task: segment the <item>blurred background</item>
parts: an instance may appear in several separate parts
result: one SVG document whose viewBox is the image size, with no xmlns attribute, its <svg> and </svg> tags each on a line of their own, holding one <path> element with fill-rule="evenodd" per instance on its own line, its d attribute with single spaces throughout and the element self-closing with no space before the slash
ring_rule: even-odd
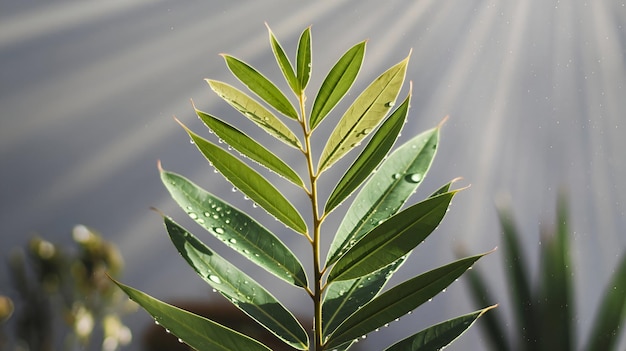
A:
<svg viewBox="0 0 626 351">
<path fill-rule="evenodd" d="M 418 200 L 459 175 L 470 189 L 459 194 L 439 229 L 419 248 L 393 279 L 395 283 L 455 259 L 454 249 L 461 246 L 471 253 L 484 252 L 500 245 L 500 230 L 494 204 L 499 199 L 508 199 L 520 227 L 529 261 L 536 265 L 540 228 L 553 225 L 557 191 L 565 188 L 570 200 L 577 330 L 584 341 L 603 289 L 626 246 L 626 165 L 623 152 L 626 148 L 626 4 L 623 0 L 433 1 L 231 1 L 86 0 L 0 1 L 0 257 L 0 293 L 16 299 L 17 291 L 11 287 L 6 263 L 11 252 L 37 234 L 62 245 L 72 243 L 72 228 L 79 223 L 97 229 L 106 240 L 118 246 L 126 265 L 120 280 L 163 300 L 223 301 L 184 262 L 170 243 L 159 216 L 148 209 L 151 205 L 174 217 L 261 282 L 267 282 L 275 295 L 304 319 L 311 307 L 302 291 L 292 289 L 229 252 L 224 245 L 205 234 L 178 209 L 161 184 L 155 163 L 160 159 L 164 168 L 184 175 L 262 221 L 308 262 L 310 257 L 307 241 L 276 224 L 213 171 L 171 116 L 175 116 L 206 138 L 210 135 L 195 116 L 189 99 L 203 110 L 240 126 L 266 145 L 271 140 L 213 94 L 203 78 L 222 80 L 237 85 L 218 53 L 229 53 L 251 64 L 282 87 L 287 87 L 272 55 L 264 22 L 268 23 L 292 58 L 302 29 L 312 24 L 313 66 L 308 92 L 309 107 L 323 78 L 342 53 L 358 41 L 369 39 L 364 65 L 352 91 L 352 98 L 379 74 L 413 50 L 406 78 L 413 81 L 412 108 L 401 141 L 436 125 L 448 114 L 450 118 L 443 128 L 440 148 L 432 169 L 413 200 Z M 379 349 L 426 326 L 472 311 L 462 278 L 432 302 L 363 342 L 364 349 Z M 477 263 L 486 271 L 495 296 L 505 296 L 506 287 L 498 251 Z M 123 317 L 133 332 L 132 350 L 140 343 L 142 330 L 151 322 L 145 311 Z M 484 339 L 475 327 L 453 345 L 452 350 L 484 349 Z M 326 194 L 350 163 L 346 160 L 325 173 Z M 339 210 L 325 224 L 330 239 L 343 211 Z M 273 148 L 282 157 L 298 163 L 298 152 Z M 322 123 L 317 141 L 323 142 L 333 123 Z M 290 185 L 268 174 L 283 190 L 294 192 Z M 291 198 L 302 211 L 308 211 L 307 203 Z M 508 308 L 505 298 L 500 304 L 505 314 Z"/>
</svg>

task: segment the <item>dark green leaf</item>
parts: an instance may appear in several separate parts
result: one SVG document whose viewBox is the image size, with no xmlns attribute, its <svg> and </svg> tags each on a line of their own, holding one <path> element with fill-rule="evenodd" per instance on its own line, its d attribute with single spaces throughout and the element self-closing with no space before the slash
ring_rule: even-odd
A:
<svg viewBox="0 0 626 351">
<path fill-rule="evenodd" d="M 542 240 L 542 257 L 544 266 L 542 270 L 543 280 L 541 304 L 538 310 L 540 314 L 539 321 L 543 331 L 549 330 L 549 334 L 543 334 L 539 341 L 543 349 L 548 350 L 567 349 L 573 349 L 573 339 L 574 333 L 573 314 L 569 307 L 573 304 L 571 273 L 571 261 L 569 257 L 569 250 L 567 209 L 565 203 L 561 197 L 557 207 L 557 221 L 556 232 L 551 235 L 545 234 Z"/>
<path fill-rule="evenodd" d="M 292 66 L 285 52 L 266 22 L 266 26 L 268 30 L 270 39 L 270 43 L 276 59 L 279 66 L 289 85 L 295 94 L 299 95 L 301 90 L 299 83 Z"/>
<path fill-rule="evenodd" d="M 301 264 L 292 252 L 273 234 L 249 216 L 209 193 L 187 179 L 177 174 L 161 170 L 161 179 L 175 201 L 188 213 L 190 217 L 216 237 L 245 257 L 280 278 L 296 286 L 307 287 L 307 277 Z"/>
<path fill-rule="evenodd" d="M 257 341 L 242 334 L 205 318 L 186 311 L 158 300 L 140 291 L 117 282 L 115 282 L 132 300 L 136 302 L 143 308 L 161 325 L 193 348 L 199 350 L 210 350 L 233 351 L 245 350 L 256 351 L 272 351 Z"/>
<path fill-rule="evenodd" d="M 498 213 L 502 231 L 504 267 L 508 274 L 506 274 L 508 280 L 510 293 L 513 298 L 514 311 L 519 326 L 524 326 L 520 328 L 520 336 L 521 340 L 527 340 L 534 344 L 540 338 L 537 312 L 537 307 L 531 289 L 531 283 L 527 269 L 528 265 L 524 257 L 524 253 L 520 244 L 520 234 L 514 221 L 512 213 L 508 204 L 503 202 L 498 205 Z"/>
<path fill-rule="evenodd" d="M 484 309 L 465 315 L 458 317 L 430 327 L 398 342 L 384 350 L 387 351 L 438 351 L 443 349 L 450 344 L 461 335 L 480 317 L 486 312 L 497 306 L 491 306 Z"/>
<path fill-rule="evenodd" d="M 389 69 L 368 86 L 347 110 L 331 134 L 322 152 L 319 163 L 318 172 L 320 173 L 327 169 L 363 140 L 382 120 L 393 105 L 403 84 L 409 57 Z"/>
<path fill-rule="evenodd" d="M 260 104 L 239 90 L 223 82 L 212 80 L 207 80 L 210 86 L 219 96 L 233 107 L 239 111 L 245 116 L 258 125 L 271 135 L 285 143 L 298 149 L 303 149 L 299 140 L 289 128 L 268 110 Z"/>
<path fill-rule="evenodd" d="M 366 183 L 355 198 L 341 223 L 337 233 L 332 242 L 328 256 L 327 265 L 334 263 L 350 246 L 382 221 L 395 214 L 415 191 L 427 173 L 434 159 L 439 139 L 439 128 L 434 128 L 415 137 L 401 146 L 388 157 Z"/>
<path fill-rule="evenodd" d="M 234 127 L 214 117 L 196 109 L 196 113 L 203 121 L 216 135 L 230 146 L 242 154 L 297 185 L 304 188 L 304 184 L 300 177 L 286 164 L 280 159 L 260 144 L 245 134 Z"/>
<path fill-rule="evenodd" d="M 626 254 L 624 254 L 614 272 L 611 280 L 605 289 L 603 298 L 597 312 L 588 344 L 585 350 L 589 351 L 602 350 L 616 350 L 621 332 L 623 333 L 626 322 Z"/>
<path fill-rule="evenodd" d="M 309 26 L 303 32 L 300 38 L 297 50 L 297 75 L 299 83 L 300 91 L 304 90 L 309 82 L 311 71 L 312 54 L 311 51 L 311 31 Z M 299 95 L 300 92 L 296 93 Z"/>
<path fill-rule="evenodd" d="M 335 263 L 328 276 L 328 281 L 353 279 L 373 272 L 391 263 L 405 255 L 418 245 L 433 232 L 443 218 L 453 197 L 459 191 L 452 191 L 427 199 L 408 208 L 397 214 L 380 224 L 356 243 Z"/>
<path fill-rule="evenodd" d="M 374 298 L 392 276 L 395 271 L 404 263 L 410 254 L 409 253 L 391 264 L 381 269 L 363 277 L 351 280 L 343 281 L 338 281 L 330 283 L 326 290 L 324 297 L 323 306 L 322 310 L 324 323 L 323 328 L 323 336 L 325 337 L 329 334 L 344 320 L 362 306 Z M 449 191 L 452 181 L 434 192 L 430 197 L 434 197 Z"/>
<path fill-rule="evenodd" d="M 325 212 L 329 213 L 354 191 L 375 169 L 384 158 L 395 142 L 405 122 L 409 107 L 411 92 L 409 94 L 405 100 L 378 129 L 369 142 L 339 182 L 331 194 L 325 206 Z"/>
<path fill-rule="evenodd" d="M 186 129 L 189 135 L 195 144 L 202 153 L 217 170 L 230 182 L 238 189 L 276 218 L 299 233 L 304 234 L 307 232 L 306 224 L 301 216 L 289 201 L 270 183 L 253 169 L 229 153 L 218 146 L 197 135 L 190 130 Z"/>
<path fill-rule="evenodd" d="M 283 93 L 270 81 L 260 73 L 246 63 L 230 55 L 222 54 L 225 60 L 227 65 L 231 71 L 241 82 L 262 99 L 284 115 L 293 119 L 298 119 L 298 114 L 295 108 Z"/>
<path fill-rule="evenodd" d="M 333 347 L 362 336 L 399 318 L 410 312 L 439 293 L 452 283 L 477 261 L 477 260 L 488 253 L 465 258 L 427 272 L 402 283 L 388 290 L 359 309 L 344 321 L 330 336 L 326 345 L 329 349 Z"/>
<path fill-rule="evenodd" d="M 286 343 L 299 350 L 308 350 L 308 336 L 304 329 L 291 313 L 262 286 L 236 267 L 215 253 L 185 229 L 167 217 L 164 218 L 165 225 L 172 241 L 182 256 L 207 283 L 229 300 L 236 306 Z"/>
<path fill-rule="evenodd" d="M 324 297 L 322 312 L 323 328 L 323 336 L 326 337 L 336 329 L 342 322 L 359 308 L 374 298 L 397 269 L 404 263 L 405 259 L 402 258 L 382 269 L 363 277 L 351 280 L 333 282 L 328 287 Z"/>
<path fill-rule="evenodd" d="M 360 70 L 365 52 L 366 43 L 364 40 L 347 51 L 332 68 L 323 82 L 313 104 L 309 124 L 312 131 L 344 96 L 350 88 L 355 80 Z"/>
</svg>

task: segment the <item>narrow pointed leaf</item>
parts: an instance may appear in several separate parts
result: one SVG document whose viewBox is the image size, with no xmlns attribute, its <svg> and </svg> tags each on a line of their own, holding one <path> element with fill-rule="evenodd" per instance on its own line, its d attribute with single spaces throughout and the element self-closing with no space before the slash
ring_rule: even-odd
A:
<svg viewBox="0 0 626 351">
<path fill-rule="evenodd" d="M 323 306 L 322 310 L 323 316 L 323 336 L 326 337 L 345 319 L 376 296 L 386 283 L 406 260 L 410 254 L 409 253 L 387 266 L 379 270 L 365 276 L 351 280 L 343 281 L 338 281 L 330 283 L 324 296 Z M 430 197 L 434 197 L 449 191 L 452 181 L 436 190 Z"/>
<path fill-rule="evenodd" d="M 623 334 L 624 327 L 626 324 L 626 254 L 624 254 L 614 272 L 611 280 L 605 289 L 603 298 L 600 303 L 595 320 L 594 326 L 589 339 L 588 346 L 584 349 L 588 351 L 599 350 L 616 350 L 620 339 L 620 330 Z"/>
<path fill-rule="evenodd" d="M 307 232 L 306 224 L 301 216 L 289 201 L 270 183 L 253 169 L 240 160 L 218 146 L 210 142 L 187 129 L 188 134 L 202 153 L 221 174 L 238 189 L 276 218 L 297 232 L 303 234 Z"/>
<path fill-rule="evenodd" d="M 323 336 L 326 337 L 336 329 L 342 322 L 359 308 L 367 303 L 374 298 L 397 269 L 404 263 L 405 259 L 401 258 L 380 270 L 363 277 L 351 280 L 333 282 L 329 286 L 324 297 L 322 312 L 323 328 Z"/>
<path fill-rule="evenodd" d="M 233 330 L 205 318 L 170 305 L 140 291 L 117 282 L 115 282 L 132 300 L 136 302 L 143 308 L 162 326 L 168 330 L 194 349 L 199 350 L 209 350 L 232 351 L 246 350 L 255 351 L 272 351 L 259 342 Z"/>
<path fill-rule="evenodd" d="M 295 94 L 299 96 L 300 90 L 301 91 L 299 83 L 293 68 L 285 52 L 273 33 L 267 23 L 266 24 L 269 34 L 270 42 L 274 55 L 281 70 L 289 85 Z"/>
<path fill-rule="evenodd" d="M 450 344 L 460 336 L 476 322 L 476 320 L 488 311 L 496 307 L 495 305 L 458 317 L 430 327 L 402 340 L 387 348 L 383 351 L 438 351 L 443 349 Z"/>
<path fill-rule="evenodd" d="M 297 94 L 299 95 L 301 91 L 305 89 L 309 81 L 311 72 L 312 53 L 311 52 L 311 28 L 309 27 L 303 31 L 300 38 L 297 50 L 297 76 L 300 90 Z"/>
<path fill-rule="evenodd" d="M 496 310 L 484 316 L 481 325 L 483 331 L 492 350 L 497 350 L 506 351 L 510 349 L 506 339 L 506 333 L 503 328 L 506 324 Z M 471 297 L 475 306 L 484 306 L 495 301 L 488 288 L 485 280 L 481 274 L 475 269 L 466 272 L 466 276 L 469 284 L 468 289 Z"/>
<path fill-rule="evenodd" d="M 257 162 L 263 166 L 283 177 L 298 186 L 304 187 L 304 184 L 300 177 L 284 162 L 263 146 L 233 126 L 199 110 L 195 110 L 197 114 L 202 120 L 216 135 L 230 146 L 245 156 Z"/>
<path fill-rule="evenodd" d="M 290 146 L 301 149 L 302 145 L 294 133 L 281 121 L 273 114 L 262 105 L 236 88 L 222 82 L 214 80 L 206 80 L 210 86 L 219 96 L 233 107 L 239 111 L 245 116 L 258 125 L 271 135 Z"/>
<path fill-rule="evenodd" d="M 325 78 L 315 99 L 311 112 L 309 125 L 312 131 L 320 123 L 345 95 L 352 85 L 356 78 L 360 70 L 363 60 L 366 44 L 366 40 L 355 45 L 344 54 L 333 67 Z"/>
<path fill-rule="evenodd" d="M 498 206 L 498 216 L 502 230 L 504 267 L 508 274 L 506 274 L 511 295 L 513 298 L 515 308 L 514 313 L 515 317 L 519 326 L 525 326 L 520 329 L 520 340 L 531 340 L 533 343 L 540 338 L 539 329 L 537 318 L 537 305 L 532 293 L 531 286 L 530 276 L 527 270 L 528 265 L 523 252 L 520 242 L 521 236 L 514 221 L 512 212 L 508 204 L 501 202 Z"/>
<path fill-rule="evenodd" d="M 568 222 L 566 204 L 560 197 L 557 208 L 557 226 L 554 234 L 544 236 L 542 257 L 544 266 L 542 270 L 543 280 L 541 295 L 541 307 L 537 310 L 540 314 L 539 320 L 542 331 L 549 330 L 552 337 L 542 335 L 539 341 L 545 350 L 573 349 L 573 315 L 569 307 L 573 303 L 571 273 L 571 261 L 569 257 Z"/>
<path fill-rule="evenodd" d="M 411 93 L 405 100 L 378 129 L 366 146 L 339 182 L 331 194 L 325 206 L 325 212 L 329 213 L 344 200 L 372 173 L 387 154 L 395 142 L 405 122 L 408 112 Z"/>
<path fill-rule="evenodd" d="M 388 290 L 359 309 L 344 321 L 329 337 L 326 347 L 330 349 L 343 343 L 369 333 L 382 326 L 403 316 L 429 300 L 451 284 L 478 260 L 488 253 L 484 253 L 462 259 L 427 272 L 404 282 Z"/>
<path fill-rule="evenodd" d="M 335 264 L 329 274 L 328 281 L 353 279 L 373 272 L 393 262 L 408 253 L 433 232 L 443 218 L 456 191 L 452 191 L 425 200 L 410 207 L 395 215 L 373 229 L 346 252 Z"/>
<path fill-rule="evenodd" d="M 228 67 L 235 76 L 254 93 L 278 111 L 293 119 L 298 119 L 298 113 L 292 104 L 282 92 L 269 80 L 255 69 L 244 62 L 232 56 L 224 54 L 223 56 Z"/>
<path fill-rule="evenodd" d="M 165 225 L 172 241 L 179 252 L 187 262 L 207 283 L 229 300 L 237 307 L 254 319 L 271 332 L 290 346 L 300 350 L 308 349 L 308 337 L 306 331 L 290 312 L 263 287 L 235 266 L 218 255 L 200 241 L 185 229 L 165 216 L 164 218 Z"/>
<path fill-rule="evenodd" d="M 366 183 L 355 198 L 341 223 L 336 235 L 333 240 L 328 254 L 327 265 L 334 263 L 350 246 L 377 225 L 397 212 L 415 191 L 428 172 L 434 158 L 439 140 L 439 128 L 434 128 L 415 137 L 393 151 Z"/>
<path fill-rule="evenodd" d="M 409 57 L 389 69 L 368 86 L 347 110 L 331 134 L 322 152 L 318 168 L 319 174 L 327 169 L 363 140 L 382 120 L 393 105 L 403 84 Z"/>
<path fill-rule="evenodd" d="M 280 278 L 296 286 L 307 287 L 307 277 L 301 263 L 291 251 L 273 234 L 253 219 L 236 208 L 207 192 L 187 179 L 177 174 L 161 170 L 161 179 L 174 200 L 200 225 L 216 237 L 251 261 Z"/>
</svg>

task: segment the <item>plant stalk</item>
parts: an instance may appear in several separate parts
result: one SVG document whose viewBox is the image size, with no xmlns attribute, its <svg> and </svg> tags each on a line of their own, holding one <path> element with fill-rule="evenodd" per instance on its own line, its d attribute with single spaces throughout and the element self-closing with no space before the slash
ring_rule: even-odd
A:
<svg viewBox="0 0 626 351">
<path fill-rule="evenodd" d="M 318 210 L 317 187 L 317 175 L 314 169 L 310 138 L 312 133 L 308 128 L 307 120 L 305 112 L 305 96 L 302 92 L 299 97 L 300 111 L 302 117 L 300 121 L 305 140 L 305 156 L 307 160 L 307 167 L 309 175 L 310 187 L 311 190 L 309 194 L 311 202 L 313 222 L 313 234 L 311 243 L 313 252 L 314 285 L 314 289 L 312 297 L 314 304 L 314 338 L 313 342 L 315 351 L 323 351 L 322 328 L 322 281 L 323 271 L 320 260 L 320 233 L 321 221 Z"/>
</svg>

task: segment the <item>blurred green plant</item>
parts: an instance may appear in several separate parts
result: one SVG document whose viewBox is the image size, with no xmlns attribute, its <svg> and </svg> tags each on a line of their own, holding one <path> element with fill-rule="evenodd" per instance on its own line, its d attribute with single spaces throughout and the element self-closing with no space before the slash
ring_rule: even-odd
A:
<svg viewBox="0 0 626 351">
<path fill-rule="evenodd" d="M 412 250 L 431 234 L 443 218 L 453 197 L 460 190 L 451 190 L 452 180 L 423 201 L 399 211 L 422 182 L 433 160 L 438 145 L 440 126 L 419 134 L 388 154 L 406 121 L 411 93 L 396 107 L 396 101 L 404 81 L 409 57 L 391 67 L 372 82 L 350 105 L 329 135 L 319 156 L 314 155 L 312 141 L 314 132 L 349 90 L 361 68 L 367 42 L 360 42 L 345 52 L 326 76 L 308 112 L 305 92 L 311 73 L 311 29 L 305 29 L 299 38 L 294 69 L 281 45 L 268 27 L 270 44 L 279 67 L 297 100 L 296 105 L 276 86 L 250 65 L 230 55 L 222 55 L 229 69 L 249 90 L 300 129 L 300 137 L 260 102 L 227 83 L 208 79 L 208 84 L 218 96 L 262 129 L 297 152 L 307 170 L 306 181 L 274 153 L 235 127 L 220 119 L 196 109 L 197 115 L 226 148 L 201 137 L 182 124 L 192 141 L 213 167 L 248 198 L 309 243 L 312 251 L 313 283 L 309 280 L 301 262 L 279 238 L 248 215 L 180 175 L 159 168 L 163 183 L 179 206 L 198 224 L 244 257 L 297 288 L 312 299 L 314 322 L 312 343 L 302 324 L 265 288 L 168 217 L 164 216 L 165 227 L 178 251 L 210 286 L 282 340 L 286 346 L 301 350 L 347 350 L 354 343 L 415 309 L 445 289 L 485 254 L 467 257 L 412 278 L 382 293 L 383 286 L 405 261 Z M 270 350 L 260 342 L 210 320 L 171 306 L 119 282 L 120 287 L 154 317 L 156 322 L 196 350 Z M 445 347 L 472 325 L 490 306 L 430 327 L 390 346 L 386 350 L 433 350 Z M 371 133 L 369 140 L 331 193 L 323 207 L 318 197 L 320 176 L 350 151 L 358 147 Z M 240 159 L 249 159 L 275 173 L 291 183 L 310 204 L 311 215 L 307 221 L 291 203 L 292 190 L 281 192 L 256 170 Z M 321 259 L 321 239 L 332 231 L 321 226 L 329 214 L 361 187 L 334 236 L 325 264 Z"/>
<path fill-rule="evenodd" d="M 136 310 L 136 305 L 129 302 L 125 295 L 119 291 L 106 275 L 118 276 L 123 268 L 123 260 L 116 247 L 103 239 L 94 231 L 82 225 L 78 225 L 73 230 L 72 235 L 78 251 L 64 251 L 62 247 L 39 237 L 31 239 L 26 250 L 14 249 L 9 260 L 9 269 L 13 291 L 17 293 L 14 305 L 9 296 L 0 297 L 0 319 L 3 329 L 14 329 L 14 350 L 39 350 L 43 351 L 59 349 L 55 338 L 62 335 L 62 350 L 91 350 L 114 351 L 131 341 L 131 331 L 121 322 L 120 315 Z M 97 326 L 102 328 L 102 338 L 101 345 L 94 345 L 92 337 Z M 4 344 L 9 345 L 9 337 L 5 337 Z M 61 331 L 60 325 L 68 326 Z"/>
<path fill-rule="evenodd" d="M 513 215 L 508 203 L 498 203 L 499 217 L 502 229 L 503 255 L 514 319 L 511 325 L 515 325 L 516 335 L 508 336 L 503 326 L 508 325 L 499 310 L 486 316 L 481 326 L 492 349 L 497 350 L 569 351 L 567 350 L 606 351 L 617 350 L 621 328 L 626 320 L 626 253 L 621 259 L 604 291 L 604 295 L 596 314 L 593 329 L 588 332 L 588 340 L 583 349 L 576 345 L 580 342 L 575 328 L 576 320 L 573 283 L 574 271 L 570 256 L 568 207 L 565 195 L 561 194 L 557 203 L 556 224 L 554 230 L 544 230 L 541 235 L 540 256 L 541 263 L 539 281 L 531 282 L 528 266 L 521 243 L 521 234 L 514 222 Z M 482 305 L 494 300 L 483 274 L 478 269 L 468 273 L 471 288 L 470 292 L 475 305 Z"/>
</svg>

